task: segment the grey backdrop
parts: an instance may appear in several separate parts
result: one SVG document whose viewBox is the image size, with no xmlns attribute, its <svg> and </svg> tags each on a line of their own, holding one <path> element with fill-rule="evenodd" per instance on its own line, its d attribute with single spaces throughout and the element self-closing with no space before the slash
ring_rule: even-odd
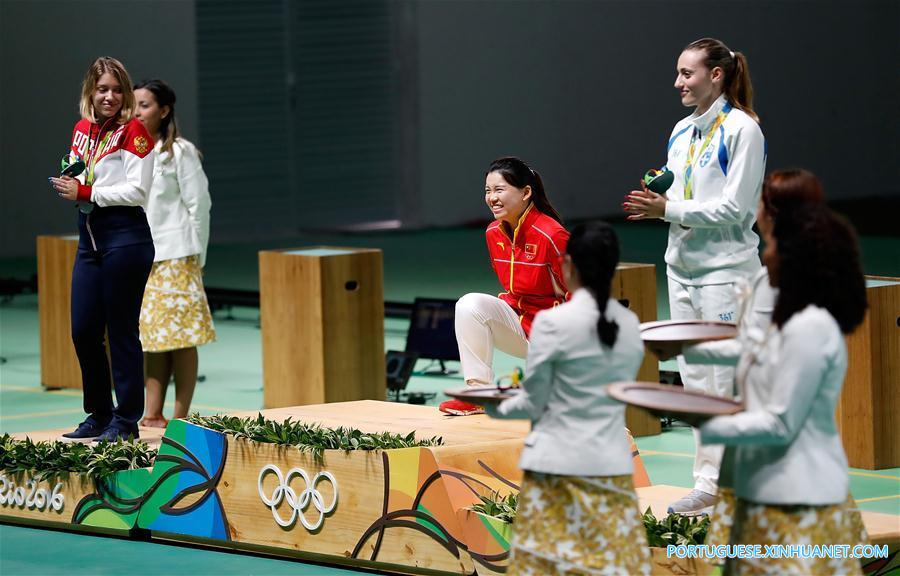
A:
<svg viewBox="0 0 900 576">
<path fill-rule="evenodd" d="M 61 157 L 68 151 L 74 124 L 78 119 L 78 103 L 82 78 L 90 63 L 98 56 L 111 55 L 123 61 L 135 81 L 153 75 L 169 79 L 178 89 L 177 109 L 180 125 L 191 140 L 197 136 L 197 77 L 194 36 L 194 5 L 190 1 L 98 0 L 89 1 L 45 0 L 0 0 L 0 170 L 0 256 L 29 255 L 35 253 L 35 237 L 39 234 L 71 233 L 76 230 L 76 212 L 71 204 L 58 199 L 47 183 L 47 177 L 58 173 Z"/>
<path fill-rule="evenodd" d="M 583 1 L 265 0 L 72 1 L 2 0 L 0 7 L 0 163 L 0 256 L 32 254 L 35 234 L 72 232 L 75 214 L 52 195 L 45 183 L 68 145 L 82 74 L 94 56 L 110 53 L 124 61 L 135 79 L 150 75 L 167 78 L 179 93 L 178 113 L 185 135 L 203 148 L 214 201 L 212 242 L 270 239 L 313 228 L 452 226 L 488 218 L 482 202 L 483 169 L 493 157 L 518 154 L 542 172 L 552 201 L 567 219 L 619 215 L 621 197 L 647 168 L 662 164 L 670 127 L 686 113 L 673 87 L 675 62 L 682 46 L 701 36 L 715 36 L 747 54 L 769 151 L 768 169 L 800 165 L 820 174 L 832 199 L 900 196 L 900 148 L 899 1 Z M 258 158 L 263 142 L 278 142 Z"/>
</svg>

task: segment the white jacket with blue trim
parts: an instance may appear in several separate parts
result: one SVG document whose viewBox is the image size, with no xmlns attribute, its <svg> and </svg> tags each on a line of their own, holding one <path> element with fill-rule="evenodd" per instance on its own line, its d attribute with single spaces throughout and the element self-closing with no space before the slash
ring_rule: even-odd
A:
<svg viewBox="0 0 900 576">
<path fill-rule="evenodd" d="M 718 113 L 730 104 L 722 94 L 703 115 L 691 115 L 675 124 L 668 146 L 667 168 L 675 174 L 674 182 L 668 192 L 664 220 L 671 223 L 666 254 L 667 276 L 683 284 L 697 286 L 728 283 L 751 276 L 760 268 L 758 253 L 759 238 L 753 230 L 765 169 L 766 151 L 764 138 L 758 123 L 740 109 L 732 108 L 701 155 L 700 149 L 709 131 L 715 124 Z M 693 199 L 684 200 L 685 165 L 693 132 L 697 130 L 693 174 Z"/>
</svg>

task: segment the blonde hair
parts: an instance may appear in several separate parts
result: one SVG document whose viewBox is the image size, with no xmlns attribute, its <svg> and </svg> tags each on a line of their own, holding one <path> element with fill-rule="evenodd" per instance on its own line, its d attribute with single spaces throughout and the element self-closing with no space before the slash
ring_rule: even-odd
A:
<svg viewBox="0 0 900 576">
<path fill-rule="evenodd" d="M 133 119 L 135 108 L 135 100 L 132 81 L 127 71 L 122 63 L 113 57 L 99 57 L 91 65 L 86 73 L 83 81 L 79 108 L 81 117 L 92 122 L 97 122 L 93 102 L 93 95 L 100 78 L 106 73 L 112 74 L 120 84 L 122 91 L 122 106 L 119 112 L 118 123 L 123 125 Z"/>
</svg>

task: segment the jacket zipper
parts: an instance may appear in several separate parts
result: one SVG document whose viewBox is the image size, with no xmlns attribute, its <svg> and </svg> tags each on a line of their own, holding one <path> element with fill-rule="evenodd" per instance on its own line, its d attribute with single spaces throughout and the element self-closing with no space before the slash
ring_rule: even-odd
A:
<svg viewBox="0 0 900 576">
<path fill-rule="evenodd" d="M 86 228 L 88 232 L 91 242 L 92 247 L 94 251 L 97 251 L 97 248 L 90 224 L 90 212 L 86 216 Z"/>
<path fill-rule="evenodd" d="M 514 287 L 514 274 L 515 252 L 515 243 L 516 231 L 518 230 L 518 226 L 513 233 L 513 237 L 511 242 L 510 257 L 510 271 L 509 294 L 515 294 Z"/>
<path fill-rule="evenodd" d="M 530 204 L 520 217 L 518 222 L 513 232 L 511 240 L 510 261 L 510 285 L 509 290 L 510 294 L 515 294 L 514 285 L 514 275 L 515 253 L 517 235 L 522 223 L 529 211 L 533 208 L 533 204 Z"/>
</svg>

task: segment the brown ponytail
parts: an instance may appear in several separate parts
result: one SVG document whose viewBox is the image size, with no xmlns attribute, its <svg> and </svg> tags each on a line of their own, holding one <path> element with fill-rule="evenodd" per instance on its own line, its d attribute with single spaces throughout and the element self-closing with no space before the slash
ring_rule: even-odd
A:
<svg viewBox="0 0 900 576">
<path fill-rule="evenodd" d="M 756 121 L 761 122 L 752 107 L 753 91 L 748 62 L 746 56 L 738 51 L 731 51 L 722 41 L 712 38 L 704 38 L 690 43 L 684 50 L 692 50 L 703 51 L 706 56 L 704 64 L 709 71 L 718 67 L 724 72 L 723 90 L 729 102 L 736 108 L 740 109 Z"/>
</svg>

